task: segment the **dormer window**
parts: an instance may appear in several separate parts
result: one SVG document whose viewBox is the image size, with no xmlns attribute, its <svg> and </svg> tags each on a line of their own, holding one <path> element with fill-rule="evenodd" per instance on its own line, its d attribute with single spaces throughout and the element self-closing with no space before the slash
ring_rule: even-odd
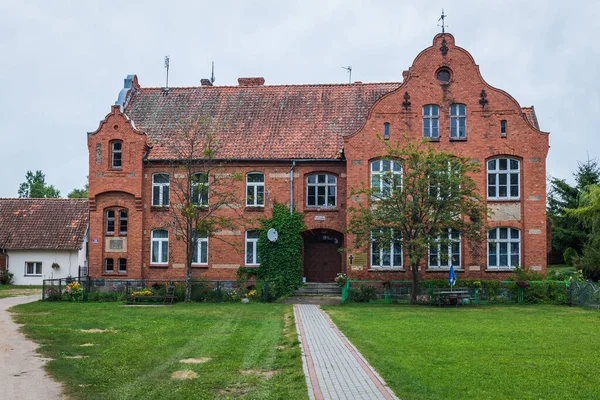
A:
<svg viewBox="0 0 600 400">
<path fill-rule="evenodd" d="M 117 169 L 123 168 L 122 167 L 122 142 L 120 141 L 112 141 L 110 145 L 111 149 L 111 167 Z"/>
</svg>

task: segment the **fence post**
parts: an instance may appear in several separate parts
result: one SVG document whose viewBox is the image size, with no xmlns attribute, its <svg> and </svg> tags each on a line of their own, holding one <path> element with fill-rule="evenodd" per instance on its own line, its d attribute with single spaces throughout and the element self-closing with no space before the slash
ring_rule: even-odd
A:
<svg viewBox="0 0 600 400">
<path fill-rule="evenodd" d="M 45 289 L 46 285 L 46 281 L 44 280 L 43 279 L 42 290 L 42 300 L 45 300 L 45 294 L 46 290 Z"/>
<path fill-rule="evenodd" d="M 269 281 L 265 280 L 264 282 L 263 289 L 263 301 L 266 302 L 264 303 L 269 302 Z"/>
<path fill-rule="evenodd" d="M 347 279 L 343 287 L 342 288 L 342 303 L 348 302 L 347 301 L 349 296 L 349 292 L 350 280 Z"/>
<path fill-rule="evenodd" d="M 59 279 L 59 289 L 58 291 L 59 295 L 59 299 L 62 299 L 62 279 Z"/>
<path fill-rule="evenodd" d="M 221 290 L 220 281 L 217 281 L 217 302 L 222 302 L 222 295 Z"/>
</svg>

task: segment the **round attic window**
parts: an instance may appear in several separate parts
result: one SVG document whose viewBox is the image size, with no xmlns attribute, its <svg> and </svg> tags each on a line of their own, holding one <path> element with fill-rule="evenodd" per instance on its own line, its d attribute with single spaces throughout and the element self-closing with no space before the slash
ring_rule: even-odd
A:
<svg viewBox="0 0 600 400">
<path fill-rule="evenodd" d="M 437 73 L 437 78 L 440 82 L 445 83 L 449 82 L 450 80 L 451 75 L 449 70 L 444 68 L 445 69 L 440 69 Z"/>
</svg>

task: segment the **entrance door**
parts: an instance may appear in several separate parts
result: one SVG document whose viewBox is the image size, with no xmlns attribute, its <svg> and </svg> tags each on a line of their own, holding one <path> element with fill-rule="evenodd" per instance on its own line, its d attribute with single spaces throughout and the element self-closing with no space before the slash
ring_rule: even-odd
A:
<svg viewBox="0 0 600 400">
<path fill-rule="evenodd" d="M 315 231 L 310 231 L 305 234 L 304 261 L 304 273 L 308 282 L 334 282 L 337 273 L 341 272 L 341 255 L 338 250 L 341 245 L 341 234 L 337 232 L 328 230 L 317 230 Z"/>
</svg>

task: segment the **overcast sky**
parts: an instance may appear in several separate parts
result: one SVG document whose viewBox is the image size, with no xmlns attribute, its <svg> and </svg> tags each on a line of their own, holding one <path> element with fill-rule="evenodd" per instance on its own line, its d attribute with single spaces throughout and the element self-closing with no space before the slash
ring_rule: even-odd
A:
<svg viewBox="0 0 600 400">
<path fill-rule="evenodd" d="M 348 75 L 340 66 L 352 65 L 352 81 L 374 82 L 398 81 L 420 51 L 431 44 L 442 8 L 446 8 L 448 31 L 454 35 L 457 44 L 472 53 L 486 82 L 511 94 L 523 106 L 534 105 L 541 129 L 551 133 L 547 174 L 568 179 L 580 160 L 600 157 L 600 83 L 600 47 L 596 33 L 600 22 L 600 1 L 580 1 L 375 1 L 330 0 L 274 1 L 69 1 L 4 1 L 0 2 L 0 197 L 15 197 L 27 170 L 43 170 L 47 182 L 56 186 L 64 198 L 71 189 L 85 185 L 88 166 L 87 132 L 96 130 L 101 119 L 109 112 L 128 74 L 137 74 L 142 87 L 165 86 L 164 55 L 170 55 L 170 86 L 194 86 L 210 75 L 211 60 L 215 62 L 216 85 L 236 85 L 238 77 L 264 76 L 266 84 L 347 83 Z"/>
</svg>

